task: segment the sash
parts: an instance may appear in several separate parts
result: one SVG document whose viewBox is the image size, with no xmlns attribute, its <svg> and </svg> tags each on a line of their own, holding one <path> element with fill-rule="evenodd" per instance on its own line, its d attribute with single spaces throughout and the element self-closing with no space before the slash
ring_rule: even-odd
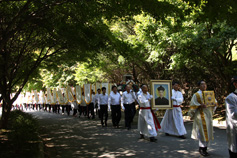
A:
<svg viewBox="0 0 237 158">
<path fill-rule="evenodd" d="M 205 137 L 205 141 L 208 141 L 209 140 L 208 136 L 206 123 L 205 116 L 203 110 L 203 108 L 199 108 L 200 113 L 203 127 Z M 202 104 L 202 101 L 199 93 L 195 93 L 195 94 L 197 98 L 198 103 L 201 104 Z"/>
<path fill-rule="evenodd" d="M 152 115 L 153 117 L 153 119 L 155 126 L 157 132 L 159 128 L 160 130 L 161 128 L 160 124 L 155 114 L 151 108 L 152 107 L 140 107 L 140 109 L 147 109 L 151 110 Z"/>
<path fill-rule="evenodd" d="M 78 104 L 81 104 L 82 100 L 82 96 L 81 87 L 80 86 L 76 86 L 75 89 L 76 96 L 76 100 Z"/>
<path fill-rule="evenodd" d="M 91 84 L 85 84 L 83 85 L 85 100 L 86 104 L 90 104 L 92 100 L 91 91 Z"/>
<path fill-rule="evenodd" d="M 69 86 L 67 86 L 66 89 L 66 95 L 69 102 L 73 102 L 74 100 L 73 93 L 72 92 L 72 88 Z"/>
</svg>

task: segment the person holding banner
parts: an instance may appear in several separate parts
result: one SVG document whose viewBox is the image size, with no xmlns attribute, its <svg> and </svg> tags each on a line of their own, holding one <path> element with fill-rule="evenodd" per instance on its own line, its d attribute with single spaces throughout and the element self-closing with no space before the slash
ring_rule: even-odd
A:
<svg viewBox="0 0 237 158">
<path fill-rule="evenodd" d="M 65 109 L 67 105 L 67 99 L 64 94 L 65 93 L 62 94 L 63 100 L 63 104 L 61 105 L 62 109 L 62 115 L 64 115 Z"/>
<path fill-rule="evenodd" d="M 125 127 L 129 130 L 131 129 L 131 125 L 134 113 L 133 109 L 135 104 L 136 97 L 134 92 L 131 89 L 131 85 L 126 85 L 126 90 L 127 91 L 123 92 L 121 102 L 123 110 L 125 107 Z"/>
<path fill-rule="evenodd" d="M 108 101 L 108 106 L 111 107 L 112 113 L 112 119 L 113 127 L 115 128 L 119 128 L 119 124 L 121 117 L 121 95 L 118 93 L 117 88 L 114 84 L 112 87 L 112 91 L 110 93 Z"/>
<path fill-rule="evenodd" d="M 189 115 L 193 121 L 193 125 L 191 138 L 199 140 L 199 153 L 203 156 L 209 156 L 209 153 L 207 152 L 207 148 L 209 145 L 210 141 L 214 139 L 213 136 L 213 122 L 212 124 L 213 118 L 212 119 L 213 114 L 213 110 L 214 111 L 212 106 L 207 106 L 204 101 L 203 92 L 206 91 L 207 87 L 206 82 L 202 80 L 198 82 L 199 90 L 199 91 L 194 94 L 191 100 L 190 107 Z"/>
<path fill-rule="evenodd" d="M 72 96 L 74 97 L 74 99 L 71 103 L 71 107 L 73 108 L 73 115 L 75 118 L 78 110 L 78 103 L 77 105 L 76 95 Z"/>
<path fill-rule="evenodd" d="M 185 139 L 187 138 L 183 135 L 187 134 L 186 130 L 184 126 L 182 111 L 181 107 L 180 106 L 183 102 L 183 96 L 181 92 L 179 90 L 179 83 L 178 81 L 174 81 L 173 83 L 172 96 L 171 98 L 173 102 L 173 109 L 167 109 L 161 123 L 161 132 L 163 132 L 167 135 L 165 136 L 174 135 L 181 137 L 179 138 Z"/>
<path fill-rule="evenodd" d="M 102 94 L 99 95 L 98 102 L 98 108 L 100 111 L 101 123 L 102 127 L 107 127 L 108 111 L 109 110 L 110 112 L 110 107 L 108 107 L 108 95 L 106 93 L 106 88 L 104 87 L 102 87 Z M 103 119 L 104 117 L 105 114 L 105 120 Z"/>
<path fill-rule="evenodd" d="M 146 135 L 148 137 L 149 137 L 151 142 L 155 142 L 158 140 L 155 138 L 157 135 L 157 130 L 161 128 L 158 120 L 153 112 L 151 108 L 150 102 L 153 96 L 148 93 L 148 87 L 145 85 L 143 85 L 142 88 L 142 92 L 138 97 L 138 99 L 140 107 L 138 122 L 138 129 L 140 133 L 140 139 L 144 139 Z"/>
<path fill-rule="evenodd" d="M 228 146 L 230 157 L 231 158 L 236 158 L 237 156 L 237 76 L 236 76 L 232 78 L 232 83 L 235 88 L 235 91 L 227 96 L 225 100 L 226 108 L 226 118 L 227 130 L 226 128 L 227 134 Z"/>
<path fill-rule="evenodd" d="M 87 114 L 89 120 L 90 118 L 90 113 L 91 115 L 93 120 L 95 117 L 94 111 L 94 107 L 95 103 L 94 105 L 95 99 L 95 92 L 94 94 L 93 90 L 91 90 L 92 96 L 91 95 L 92 99 L 92 101 L 90 104 L 89 102 Z"/>
<path fill-rule="evenodd" d="M 87 107 L 85 99 L 84 92 L 82 92 L 82 95 L 81 100 L 82 100 L 80 105 L 79 108 L 80 112 L 79 115 L 79 119 L 81 116 L 82 113 L 85 117 L 86 115 Z"/>
</svg>

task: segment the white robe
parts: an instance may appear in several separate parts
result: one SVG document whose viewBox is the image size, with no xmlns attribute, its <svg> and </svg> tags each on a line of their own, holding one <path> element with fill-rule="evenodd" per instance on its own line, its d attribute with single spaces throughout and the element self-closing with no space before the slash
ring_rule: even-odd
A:
<svg viewBox="0 0 237 158">
<path fill-rule="evenodd" d="M 148 137 L 156 137 L 157 135 L 156 129 L 155 126 L 153 117 L 150 109 L 140 109 L 139 113 L 138 124 L 138 129 L 140 132 L 140 134 L 142 134 Z M 150 99 L 153 97 L 149 94 L 147 94 L 141 93 L 138 97 L 138 99 L 140 107 L 151 107 L 148 99 Z"/>
<path fill-rule="evenodd" d="M 192 98 L 190 105 L 190 109 L 189 114 L 193 120 L 193 125 L 191 138 L 200 140 L 199 141 L 199 146 L 202 147 L 206 147 L 209 145 L 209 141 L 214 139 L 213 134 L 213 107 L 201 108 L 200 107 L 201 104 L 199 103 L 197 95 L 195 93 Z M 199 94 L 201 101 L 201 103 L 205 102 L 203 100 L 202 92 L 200 89 L 197 93 Z M 203 119 L 202 116 L 201 111 L 200 109 L 204 110 L 203 111 Z"/>
<path fill-rule="evenodd" d="M 173 109 L 167 109 L 163 119 L 161 123 L 161 132 L 167 133 L 172 135 L 176 135 L 179 136 L 187 134 L 184 124 L 183 119 L 182 113 L 182 109 L 179 107 L 173 107 Z M 172 93 L 172 99 L 176 99 L 174 100 L 173 101 L 173 105 L 181 105 L 183 101 L 183 96 L 181 92 L 179 91 L 175 91 L 173 88 Z"/>
<path fill-rule="evenodd" d="M 228 95 L 225 101 L 226 107 L 226 114 L 227 130 L 227 137 L 229 150 L 235 153 L 237 153 L 237 95 L 233 93 L 232 93 Z M 235 92 L 237 93 L 237 89 Z"/>
</svg>

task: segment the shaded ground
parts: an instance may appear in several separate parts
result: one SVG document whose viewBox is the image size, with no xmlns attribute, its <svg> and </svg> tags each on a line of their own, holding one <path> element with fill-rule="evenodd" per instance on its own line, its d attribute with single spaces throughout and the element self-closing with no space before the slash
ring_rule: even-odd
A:
<svg viewBox="0 0 237 158">
<path fill-rule="evenodd" d="M 201 157 L 198 152 L 198 142 L 190 138 L 192 122 L 184 122 L 188 133 L 185 140 L 170 136 L 169 138 L 162 133 L 158 133 L 158 143 L 151 143 L 147 140 L 139 140 L 139 135 L 136 127 L 137 121 L 134 122 L 133 127 L 129 132 L 126 128 L 116 129 L 112 129 L 111 117 L 109 117 L 108 126 L 107 128 L 102 128 L 98 119 L 94 120 L 89 120 L 85 118 L 75 118 L 75 117 L 49 113 L 45 112 L 28 112 L 34 115 L 38 119 L 41 126 L 41 130 L 42 136 L 46 143 L 46 156 L 52 158 L 66 158 L 89 157 L 160 157 L 158 158 L 167 157 Z M 215 128 L 215 139 L 212 143 L 209 152 L 212 158 L 223 157 L 228 157 L 228 154 L 225 128 Z M 124 125 L 124 120 L 122 120 L 121 125 Z"/>
</svg>

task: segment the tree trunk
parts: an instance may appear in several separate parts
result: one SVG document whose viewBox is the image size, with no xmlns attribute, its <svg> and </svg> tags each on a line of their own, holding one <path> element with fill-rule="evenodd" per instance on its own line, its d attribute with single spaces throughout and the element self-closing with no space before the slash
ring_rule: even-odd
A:
<svg viewBox="0 0 237 158">
<path fill-rule="evenodd" d="M 0 129 L 6 129 L 7 127 L 8 122 L 11 109 L 12 105 L 13 104 L 9 104 L 10 102 L 11 101 L 7 102 L 3 99 L 2 114 L 0 125 Z"/>
</svg>

